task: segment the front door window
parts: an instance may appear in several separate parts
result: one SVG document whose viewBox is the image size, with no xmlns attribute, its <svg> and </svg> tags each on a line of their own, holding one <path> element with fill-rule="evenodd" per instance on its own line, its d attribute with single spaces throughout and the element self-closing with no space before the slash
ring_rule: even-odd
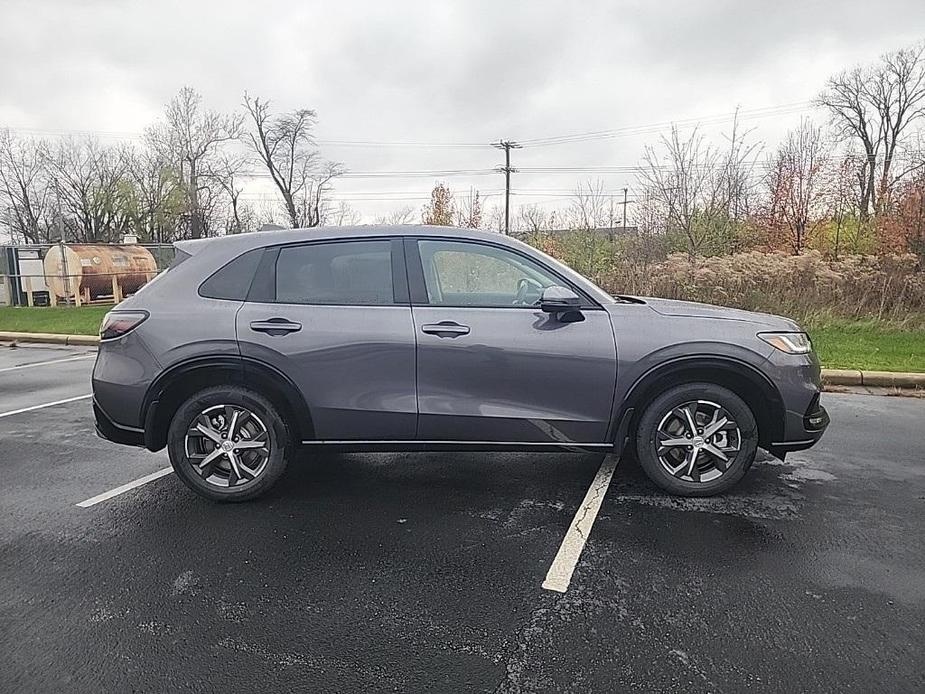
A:
<svg viewBox="0 0 925 694">
<path fill-rule="evenodd" d="M 419 244 L 429 304 L 437 306 L 476 307 L 518 307 L 534 306 L 545 288 L 562 283 L 556 277 L 528 258 L 504 249 L 484 244 L 435 240 L 420 240 Z"/>
</svg>

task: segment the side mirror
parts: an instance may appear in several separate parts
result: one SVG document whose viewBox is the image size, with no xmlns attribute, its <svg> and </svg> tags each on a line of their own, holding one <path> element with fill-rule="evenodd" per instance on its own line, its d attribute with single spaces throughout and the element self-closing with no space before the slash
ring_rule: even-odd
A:
<svg viewBox="0 0 925 694">
<path fill-rule="evenodd" d="M 560 286 L 550 286 L 545 289 L 540 300 L 540 307 L 543 312 L 555 314 L 557 318 L 563 322 L 578 322 L 584 319 L 580 311 L 582 301 L 580 297 L 568 288 Z"/>
</svg>

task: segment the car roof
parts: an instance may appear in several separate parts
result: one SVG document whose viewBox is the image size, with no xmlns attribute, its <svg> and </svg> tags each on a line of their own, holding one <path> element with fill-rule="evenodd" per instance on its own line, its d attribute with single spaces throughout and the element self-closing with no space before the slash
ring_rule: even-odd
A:
<svg viewBox="0 0 925 694">
<path fill-rule="evenodd" d="M 485 231 L 476 229 L 429 225 L 407 225 L 323 226 L 308 228 L 260 231 L 202 239 L 175 242 L 176 247 L 186 253 L 195 254 L 205 246 L 216 244 L 232 246 L 237 250 L 243 250 L 271 245 L 295 243 L 306 241 L 389 236 L 426 236 L 445 237 L 476 240 L 512 240 L 499 232 Z"/>
<path fill-rule="evenodd" d="M 601 303 L 613 303 L 612 297 L 574 270 L 539 250 L 513 237 L 496 232 L 475 229 L 428 225 L 364 225 L 360 226 L 322 226 L 310 228 L 261 231 L 203 239 L 176 242 L 175 247 L 182 252 L 194 255 L 207 248 L 208 252 L 201 255 L 209 258 L 211 264 L 217 267 L 244 252 L 265 247 L 313 241 L 409 236 L 457 239 L 491 242 L 515 249 L 541 262 L 555 267 L 560 273 Z"/>
</svg>

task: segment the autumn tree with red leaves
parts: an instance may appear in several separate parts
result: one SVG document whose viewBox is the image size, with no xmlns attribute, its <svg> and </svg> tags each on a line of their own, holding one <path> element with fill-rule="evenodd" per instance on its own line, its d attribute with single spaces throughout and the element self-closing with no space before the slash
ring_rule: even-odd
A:
<svg viewBox="0 0 925 694">
<path fill-rule="evenodd" d="M 767 217 L 772 237 L 770 241 L 772 246 L 786 245 L 794 254 L 800 254 L 804 251 L 813 232 L 820 223 L 825 220 L 826 205 L 825 172 L 829 148 L 822 135 L 821 129 L 808 119 L 803 119 L 799 127 L 789 132 L 776 152 L 770 157 L 767 181 L 769 195 Z"/>
</svg>

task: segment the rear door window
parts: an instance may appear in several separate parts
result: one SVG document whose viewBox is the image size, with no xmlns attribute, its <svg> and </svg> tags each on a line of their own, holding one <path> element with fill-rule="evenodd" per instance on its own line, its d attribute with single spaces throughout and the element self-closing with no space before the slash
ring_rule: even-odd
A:
<svg viewBox="0 0 925 694">
<path fill-rule="evenodd" d="M 276 268 L 276 301 L 280 303 L 330 305 L 356 305 L 363 306 L 397 304 L 393 282 L 392 242 L 388 240 L 368 240 L 343 242 L 317 243 L 280 248 Z"/>
</svg>

